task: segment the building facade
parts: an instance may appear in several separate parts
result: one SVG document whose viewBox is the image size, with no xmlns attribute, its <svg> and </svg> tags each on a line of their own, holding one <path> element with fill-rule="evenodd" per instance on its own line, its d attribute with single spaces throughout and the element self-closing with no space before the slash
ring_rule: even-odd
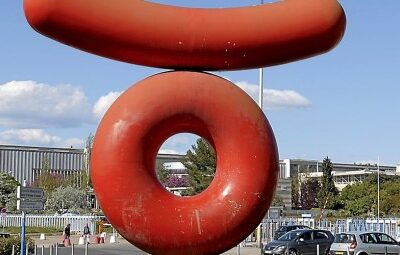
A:
<svg viewBox="0 0 400 255">
<path fill-rule="evenodd" d="M 50 171 L 50 173 L 61 175 L 65 177 L 76 174 L 82 171 L 90 172 L 90 148 L 81 149 L 67 148 L 36 147 L 30 146 L 0 145 L 0 172 L 4 172 L 13 176 L 16 180 L 22 184 L 24 180 L 28 183 L 33 183 L 43 169 Z M 165 154 L 160 154 L 156 156 L 158 161 L 165 164 L 172 164 L 175 162 L 183 162 L 185 155 Z M 177 169 L 178 173 L 183 173 L 181 169 Z"/>
<path fill-rule="evenodd" d="M 24 180 L 32 184 L 43 169 L 50 171 L 50 173 L 62 175 L 64 177 L 78 173 L 82 171 L 88 171 L 88 160 L 86 150 L 82 149 L 64 148 L 54 148 L 40 147 L 22 146 L 0 145 L 0 172 L 5 172 L 9 174 L 22 184 Z"/>
<path fill-rule="evenodd" d="M 13 176 L 17 181 L 21 183 L 25 180 L 29 183 L 33 183 L 41 171 L 45 168 L 52 173 L 61 175 L 65 177 L 85 171 L 89 174 L 90 168 L 90 146 L 85 149 L 40 147 L 24 146 L 0 145 L 0 172 L 5 172 Z M 275 194 L 280 197 L 287 208 L 291 208 L 291 178 L 322 177 L 322 162 L 315 160 L 293 159 L 284 159 L 279 162 L 278 182 Z M 336 186 L 340 190 L 347 185 L 361 181 L 371 174 L 377 173 L 379 168 L 379 173 L 387 175 L 400 175 L 400 165 L 396 166 L 361 164 L 349 164 L 332 162 L 333 168 L 332 172 Z M 181 177 L 187 175 L 184 165 L 185 155 L 167 154 L 157 154 L 157 164 L 163 164 L 165 168 L 172 174 Z"/>
<path fill-rule="evenodd" d="M 333 168 L 332 173 L 336 187 L 341 191 L 345 186 L 362 181 L 369 175 L 378 173 L 378 168 L 380 174 L 389 175 L 400 175 L 400 165 L 396 166 L 380 165 L 374 164 L 340 163 L 332 162 L 332 166 Z M 322 165 L 322 161 L 298 159 L 286 159 L 280 161 L 279 174 L 280 178 L 307 178 L 311 177 L 313 178 L 322 177 L 323 173 Z"/>
</svg>

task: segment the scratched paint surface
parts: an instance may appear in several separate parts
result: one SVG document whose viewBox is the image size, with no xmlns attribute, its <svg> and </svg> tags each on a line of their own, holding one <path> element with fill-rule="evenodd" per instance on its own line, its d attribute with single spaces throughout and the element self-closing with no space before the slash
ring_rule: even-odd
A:
<svg viewBox="0 0 400 255">
<path fill-rule="evenodd" d="M 156 75 L 146 79 L 133 86 L 118 99 L 105 115 L 98 129 L 94 143 L 92 163 L 92 181 L 102 208 L 108 218 L 124 237 L 133 242 L 137 246 L 154 254 L 217 254 L 229 249 L 250 234 L 266 213 L 274 191 L 278 166 L 278 157 L 275 140 L 271 128 L 263 113 L 251 98 L 235 85 L 214 75 L 194 72 L 179 72 L 175 71 Z M 191 132 L 204 137 L 213 144 L 217 153 L 217 164 L 216 175 L 208 188 L 198 195 L 190 197 L 178 197 L 166 191 L 156 178 L 154 162 L 160 145 L 171 135 L 182 132 Z M 115 123 L 126 123 L 127 129 L 116 128 Z M 141 114 L 126 114 L 127 109 L 132 109 Z M 115 129 L 122 133 L 115 134 Z"/>
</svg>

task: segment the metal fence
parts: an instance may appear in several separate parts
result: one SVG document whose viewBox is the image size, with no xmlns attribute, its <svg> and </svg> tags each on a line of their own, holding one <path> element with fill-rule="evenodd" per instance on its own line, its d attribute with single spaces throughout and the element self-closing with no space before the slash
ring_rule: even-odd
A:
<svg viewBox="0 0 400 255">
<path fill-rule="evenodd" d="M 317 221 L 312 218 L 282 218 L 278 219 L 264 219 L 257 229 L 245 240 L 245 243 L 265 243 L 269 242 L 273 239 L 275 231 L 281 226 L 290 225 L 304 225 L 312 228 L 328 230 L 334 234 L 336 233 L 352 231 L 379 231 L 388 234 L 396 239 L 400 237 L 400 218 L 387 218 L 375 219 L 371 218 L 363 219 L 353 218 L 339 219 L 334 222 L 327 220 Z M 26 226 L 39 227 L 49 227 L 63 229 L 68 223 L 71 224 L 71 232 L 82 232 L 87 223 L 92 233 L 95 233 L 96 227 L 96 221 L 100 220 L 102 216 L 91 216 L 87 215 L 79 216 L 38 215 L 26 215 Z M 21 215 L 8 215 L 5 217 L 0 217 L 0 226 L 9 227 L 17 227 L 21 226 Z"/>
<path fill-rule="evenodd" d="M 311 227 L 311 228 L 328 230 L 334 234 L 336 233 L 352 231 L 376 231 L 383 232 L 397 239 L 400 238 L 400 218 L 390 218 L 372 219 L 374 218 L 361 219 L 355 218 L 339 219 L 334 222 L 328 220 L 316 221 L 312 218 L 283 218 L 279 219 L 264 219 L 255 232 L 246 239 L 247 242 L 253 242 L 260 243 L 259 235 L 261 235 L 261 242 L 266 243 L 272 241 L 274 236 L 274 232 L 281 226 L 290 225 L 303 225 Z"/>
<path fill-rule="evenodd" d="M 72 232 L 82 232 L 85 225 L 88 224 L 91 231 L 91 233 L 95 233 L 96 227 L 96 221 L 100 220 L 101 216 L 88 216 L 90 215 L 77 216 L 39 215 L 26 215 L 26 226 L 37 227 L 55 228 L 62 229 L 69 223 Z M 22 215 L 8 215 L 4 217 L 0 217 L 0 226 L 9 227 L 20 227 L 22 220 Z"/>
</svg>

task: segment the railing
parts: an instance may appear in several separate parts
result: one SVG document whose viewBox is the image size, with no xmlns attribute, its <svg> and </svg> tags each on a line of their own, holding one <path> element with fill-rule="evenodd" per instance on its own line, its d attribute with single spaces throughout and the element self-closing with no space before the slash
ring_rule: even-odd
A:
<svg viewBox="0 0 400 255">
<path fill-rule="evenodd" d="M 258 232 L 261 233 L 261 241 L 264 243 L 270 242 L 273 239 L 275 231 L 281 226 L 290 225 L 303 225 L 308 226 L 312 228 L 319 229 L 328 230 L 334 234 L 336 233 L 354 231 L 376 231 L 383 232 L 397 239 L 400 235 L 400 218 L 385 218 L 375 219 L 371 218 L 363 219 L 355 218 L 339 219 L 334 222 L 327 220 L 323 220 L 319 222 L 316 221 L 312 218 L 283 218 L 279 219 L 264 219 L 260 225 L 261 231 Z M 255 236 L 255 239 L 259 240 L 258 237 Z"/>
<path fill-rule="evenodd" d="M 39 227 L 54 228 L 63 229 L 69 223 L 72 232 L 82 232 L 85 225 L 88 224 L 91 231 L 91 233 L 95 233 L 96 227 L 96 221 L 100 220 L 101 216 L 80 215 L 76 216 L 40 215 L 26 215 L 26 226 Z M 21 215 L 8 215 L 4 217 L 0 217 L 0 226 L 9 227 L 21 227 Z"/>
</svg>

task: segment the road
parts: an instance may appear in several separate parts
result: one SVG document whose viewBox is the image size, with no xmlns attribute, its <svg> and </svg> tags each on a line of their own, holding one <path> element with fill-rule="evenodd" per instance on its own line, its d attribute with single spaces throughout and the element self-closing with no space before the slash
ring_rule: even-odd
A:
<svg viewBox="0 0 400 255">
<path fill-rule="evenodd" d="M 87 255 L 146 255 L 147 253 L 135 247 L 123 239 L 119 239 L 118 243 L 90 244 L 88 246 L 88 251 Z M 72 247 L 58 247 L 57 252 L 56 253 L 55 244 L 60 242 L 60 237 L 51 236 L 46 238 L 46 240 L 41 240 L 35 237 L 33 238 L 38 247 L 36 255 L 72 255 Z M 252 247 L 240 247 L 240 255 L 260 255 L 260 249 Z M 85 255 L 85 245 L 74 245 L 74 255 Z M 222 254 L 224 255 L 238 255 L 237 247 L 236 247 Z M 78 242 L 78 237 L 71 237 L 71 242 L 77 244 Z M 52 245 L 54 246 L 50 254 L 50 247 Z M 42 246 L 44 249 L 42 254 Z"/>
</svg>

